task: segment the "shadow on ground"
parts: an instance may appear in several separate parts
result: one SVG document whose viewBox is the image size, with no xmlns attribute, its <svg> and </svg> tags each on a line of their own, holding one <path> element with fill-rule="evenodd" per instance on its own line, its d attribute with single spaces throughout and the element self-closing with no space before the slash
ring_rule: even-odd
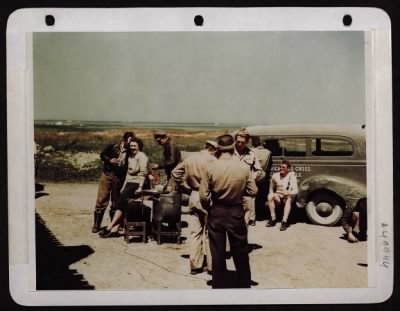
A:
<svg viewBox="0 0 400 311">
<path fill-rule="evenodd" d="M 239 283 L 238 276 L 236 271 L 228 270 L 225 272 L 224 283 L 224 288 L 228 288 L 226 289 L 233 288 L 240 288 Z M 251 281 L 251 287 L 259 285 L 257 284 L 259 283 L 252 280 Z M 206 282 L 208 286 L 212 286 L 212 280 L 210 280 Z"/>
<path fill-rule="evenodd" d="M 85 279 L 83 275 L 78 273 L 77 270 L 70 269 L 68 265 L 87 257 L 94 252 L 92 248 L 86 245 L 72 246 L 63 246 L 54 235 L 47 227 L 45 223 L 38 213 L 35 213 L 36 235 L 36 290 L 66 290 L 95 289 L 95 287 L 89 284 Z"/>
</svg>

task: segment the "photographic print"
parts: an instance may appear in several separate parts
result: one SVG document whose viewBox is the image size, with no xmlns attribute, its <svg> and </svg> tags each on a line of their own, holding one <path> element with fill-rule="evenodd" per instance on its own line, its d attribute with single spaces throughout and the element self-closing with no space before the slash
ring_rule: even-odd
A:
<svg viewBox="0 0 400 311">
<path fill-rule="evenodd" d="M 266 202 L 267 191 L 255 219 L 256 226 L 248 226 L 252 278 L 259 288 L 343 287 L 367 287 L 367 242 L 348 243 L 339 221 L 345 207 L 354 208 L 366 199 L 365 98 L 364 32 L 265 32 L 147 33 L 33 33 L 34 98 L 37 183 L 44 186 L 43 191 L 37 193 L 36 212 L 40 221 L 60 242 L 52 254 L 63 253 L 63 261 L 53 259 L 48 251 L 41 253 L 46 236 L 39 235 L 36 240 L 38 289 L 49 289 L 45 282 L 59 283 L 58 287 L 69 286 L 64 279 L 44 272 L 63 264 L 70 264 L 69 270 L 81 271 L 84 287 L 87 283 L 97 289 L 140 288 L 209 288 L 207 271 L 191 276 L 189 257 L 191 237 L 188 214 L 182 214 L 182 244 L 170 240 L 158 246 L 155 240 L 145 244 L 124 242 L 123 232 L 119 238 L 103 239 L 91 232 L 100 177 L 104 168 L 100 155 L 109 143 L 119 144 L 125 132 L 131 131 L 144 142 L 143 152 L 148 156 L 150 164 L 163 161 L 163 148 L 152 139 L 154 132 L 160 130 L 166 133 L 181 151 L 200 151 L 208 140 L 244 127 L 262 139 L 262 144 L 272 152 L 272 162 L 275 170 L 283 158 L 291 161 L 301 189 L 304 182 L 313 189 L 302 192 L 300 207 L 294 206 L 290 214 L 293 222 L 286 232 L 264 226 L 270 215 Z M 100 225 L 105 227 L 110 221 L 107 207 Z M 357 197 L 346 207 L 354 190 Z M 318 207 L 309 207 L 313 200 Z M 165 169 L 155 174 L 164 175 Z"/>
<path fill-rule="evenodd" d="M 28 45 L 31 53 L 30 98 L 33 130 L 27 146 L 32 146 L 34 195 L 30 232 L 35 232 L 29 248 L 34 257 L 30 285 L 34 292 L 66 290 L 101 293 L 135 291 L 137 295 L 173 289 L 176 298 L 189 289 L 218 296 L 218 289 L 255 291 L 260 290 L 303 290 L 367 289 L 376 286 L 374 254 L 382 251 L 374 245 L 379 210 L 370 211 L 375 194 L 370 178 L 373 165 L 367 155 L 376 142 L 371 135 L 375 130 L 376 120 L 371 111 L 371 34 L 368 30 L 272 29 L 201 30 L 209 21 L 198 14 L 194 19 L 195 30 L 175 29 L 136 31 L 85 31 L 32 31 Z M 389 257 L 380 263 L 390 266 Z"/>
</svg>

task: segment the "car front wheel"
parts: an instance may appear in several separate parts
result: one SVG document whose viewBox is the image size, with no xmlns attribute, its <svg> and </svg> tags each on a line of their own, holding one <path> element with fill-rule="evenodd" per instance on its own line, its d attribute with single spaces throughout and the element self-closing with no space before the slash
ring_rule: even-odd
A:
<svg viewBox="0 0 400 311">
<path fill-rule="evenodd" d="M 311 200 L 307 203 L 306 208 L 306 213 L 311 222 L 318 225 L 332 226 L 338 223 L 341 218 L 343 214 L 343 210 L 339 203 L 339 201 L 333 194 L 327 193 L 319 193 L 312 196 Z"/>
</svg>

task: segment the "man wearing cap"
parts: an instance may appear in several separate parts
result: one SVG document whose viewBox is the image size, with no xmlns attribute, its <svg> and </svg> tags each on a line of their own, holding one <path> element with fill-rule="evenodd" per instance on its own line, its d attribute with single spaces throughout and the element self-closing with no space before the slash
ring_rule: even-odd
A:
<svg viewBox="0 0 400 311">
<path fill-rule="evenodd" d="M 172 176 L 182 192 L 190 194 L 189 203 L 190 214 L 189 225 L 191 241 L 190 258 L 190 264 L 191 274 L 195 274 L 203 272 L 204 254 L 205 256 L 207 269 L 210 273 L 212 270 L 212 264 L 206 225 L 207 217 L 207 212 L 201 205 L 199 197 L 199 191 L 201 179 L 205 174 L 209 164 L 216 159 L 214 155 L 217 150 L 217 146 L 216 142 L 207 140 L 205 148 L 198 153 L 191 155 L 178 164 L 172 172 Z"/>
<path fill-rule="evenodd" d="M 103 162 L 103 171 L 100 177 L 97 197 L 94 214 L 94 223 L 92 228 L 92 232 L 95 233 L 99 232 L 101 228 L 101 224 L 105 210 L 107 207 L 111 197 L 110 219 L 112 219 L 115 212 L 116 204 L 120 196 L 120 191 L 126 175 L 127 167 L 127 158 L 128 154 L 127 152 L 130 140 L 135 136 L 133 132 L 125 132 L 120 143 L 111 144 L 107 145 L 100 155 L 100 157 Z"/>
<path fill-rule="evenodd" d="M 158 164 L 154 164 L 150 167 L 153 169 L 164 169 L 167 176 L 168 184 L 173 187 L 173 181 L 171 181 L 171 174 L 172 170 L 176 167 L 181 160 L 181 153 L 179 149 L 165 131 L 154 131 L 154 138 L 157 143 L 163 147 L 163 154 L 164 160 Z"/>
<path fill-rule="evenodd" d="M 264 173 L 260 165 L 260 163 L 254 151 L 250 149 L 247 145 L 249 141 L 250 136 L 247 129 L 243 128 L 236 133 L 235 138 L 235 147 L 234 156 L 242 162 L 247 165 L 251 172 L 252 177 L 256 180 L 261 179 Z M 250 225 L 255 226 L 256 222 L 255 205 L 255 197 L 245 196 L 243 199 L 243 205 L 246 212 L 245 215 L 246 224 Z"/>
<path fill-rule="evenodd" d="M 255 196 L 257 192 L 257 187 L 249 169 L 246 165 L 233 156 L 234 150 L 234 138 L 230 135 L 226 134 L 218 137 L 217 142 L 220 155 L 218 160 L 210 163 L 206 175 L 201 180 L 199 195 L 202 206 L 208 211 L 208 219 L 207 223 L 209 235 L 210 247 L 212 258 L 212 288 L 225 288 L 230 285 L 225 283 L 226 279 L 226 235 L 228 237 L 233 258 L 238 276 L 238 287 L 243 288 L 250 288 L 251 282 L 251 276 L 248 251 L 247 228 L 244 217 L 245 212 L 242 204 L 244 196 Z"/>
</svg>

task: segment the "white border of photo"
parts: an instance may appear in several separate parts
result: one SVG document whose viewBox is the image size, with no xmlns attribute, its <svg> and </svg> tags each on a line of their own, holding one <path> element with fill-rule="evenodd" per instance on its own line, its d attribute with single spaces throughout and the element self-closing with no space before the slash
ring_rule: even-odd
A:
<svg viewBox="0 0 400 311">
<path fill-rule="evenodd" d="M 23 305 L 146 305 L 249 304 L 375 303 L 384 301 L 391 296 L 393 288 L 393 203 L 392 102 L 391 57 L 391 30 L 390 19 L 384 11 L 373 8 L 163 8 L 97 9 L 66 9 L 42 8 L 38 9 L 23 9 L 16 11 L 9 17 L 7 31 L 7 75 L 8 169 L 9 254 L 10 292 L 16 302 Z M 286 31 L 365 31 L 366 67 L 367 173 L 368 205 L 368 288 L 339 288 L 335 289 L 321 288 L 296 289 L 210 290 L 150 290 L 36 291 L 35 286 L 35 223 L 34 191 L 33 86 L 32 55 L 32 32 L 90 32 L 181 31 Z M 45 26 L 45 15 L 53 15 L 56 19 L 55 26 Z M 344 26 L 342 20 L 345 14 L 351 15 L 354 21 L 350 27 Z M 195 26 L 193 19 L 197 15 L 202 15 L 205 21 L 202 27 Z"/>
</svg>

